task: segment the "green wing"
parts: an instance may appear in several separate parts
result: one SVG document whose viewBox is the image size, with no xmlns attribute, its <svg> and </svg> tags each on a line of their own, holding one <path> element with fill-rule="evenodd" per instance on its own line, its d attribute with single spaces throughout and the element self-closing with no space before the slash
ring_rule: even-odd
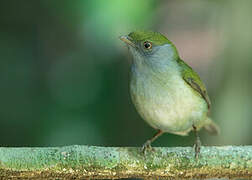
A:
<svg viewBox="0 0 252 180">
<path fill-rule="evenodd" d="M 188 84 L 204 98 L 208 106 L 209 111 L 210 109 L 211 103 L 205 87 L 205 86 L 196 72 L 182 60 L 180 59 L 178 59 L 178 64 L 180 65 L 183 78 Z"/>
</svg>

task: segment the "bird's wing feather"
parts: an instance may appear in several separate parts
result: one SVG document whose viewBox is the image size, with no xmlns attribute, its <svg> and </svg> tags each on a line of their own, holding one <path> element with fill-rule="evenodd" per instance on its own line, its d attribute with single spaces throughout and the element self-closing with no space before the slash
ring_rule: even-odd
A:
<svg viewBox="0 0 252 180">
<path fill-rule="evenodd" d="M 205 86 L 196 72 L 188 65 L 182 60 L 180 59 L 178 59 L 178 63 L 181 68 L 181 70 L 182 76 L 186 83 L 188 84 L 203 97 L 206 102 L 208 106 L 208 110 L 210 110 L 211 103 L 205 87 Z"/>
</svg>

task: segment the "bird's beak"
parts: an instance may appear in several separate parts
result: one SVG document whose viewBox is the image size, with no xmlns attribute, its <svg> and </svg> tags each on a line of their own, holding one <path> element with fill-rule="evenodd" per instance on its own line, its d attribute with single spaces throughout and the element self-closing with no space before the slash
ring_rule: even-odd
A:
<svg viewBox="0 0 252 180">
<path fill-rule="evenodd" d="M 119 39 L 126 43 L 128 45 L 133 46 L 131 47 L 136 47 L 134 43 L 133 43 L 131 38 L 129 36 L 125 35 L 126 36 L 120 36 Z"/>
</svg>

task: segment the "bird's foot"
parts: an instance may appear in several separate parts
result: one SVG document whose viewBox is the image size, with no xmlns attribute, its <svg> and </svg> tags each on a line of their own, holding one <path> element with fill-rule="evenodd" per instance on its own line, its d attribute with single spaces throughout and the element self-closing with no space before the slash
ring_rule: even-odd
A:
<svg viewBox="0 0 252 180">
<path fill-rule="evenodd" d="M 151 146 L 151 140 L 147 140 L 143 145 L 142 147 L 142 151 L 145 155 L 147 151 L 154 151 L 154 150 Z"/>
<path fill-rule="evenodd" d="M 196 137 L 196 140 L 194 146 L 195 154 L 195 158 L 198 159 L 200 151 L 201 146 L 201 142 L 199 137 Z"/>
</svg>

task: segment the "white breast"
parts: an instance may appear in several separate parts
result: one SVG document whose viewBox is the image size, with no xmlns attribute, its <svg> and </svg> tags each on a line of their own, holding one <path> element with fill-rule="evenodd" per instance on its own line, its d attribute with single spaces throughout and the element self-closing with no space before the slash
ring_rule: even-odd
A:
<svg viewBox="0 0 252 180">
<path fill-rule="evenodd" d="M 162 130 L 163 131 L 178 134 L 189 131 L 192 127 L 192 125 L 201 121 L 205 120 L 207 111 L 206 104 L 203 99 L 194 92 L 186 83 L 177 72 L 168 74 L 164 81 L 159 79 L 151 74 L 135 73 L 132 77 L 130 86 L 132 99 L 135 105 L 137 110 L 145 121 L 147 121 L 153 128 Z"/>
</svg>

